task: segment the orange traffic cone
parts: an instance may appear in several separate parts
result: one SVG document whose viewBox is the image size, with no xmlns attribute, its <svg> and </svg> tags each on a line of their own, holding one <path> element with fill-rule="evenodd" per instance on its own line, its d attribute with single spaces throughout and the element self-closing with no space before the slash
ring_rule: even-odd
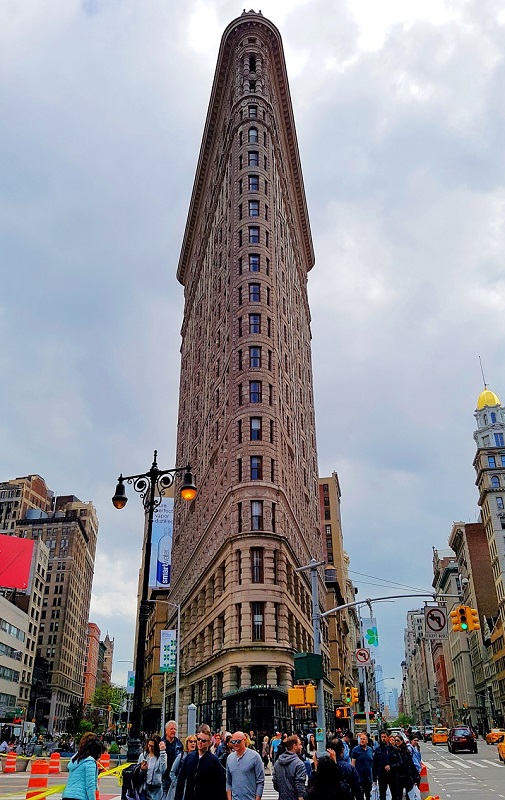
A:
<svg viewBox="0 0 505 800">
<path fill-rule="evenodd" d="M 15 751 L 10 752 L 6 755 L 6 759 L 4 765 L 4 773 L 16 773 L 16 760 L 17 756 Z"/>
<path fill-rule="evenodd" d="M 422 800 L 426 800 L 430 797 L 428 775 L 426 765 L 422 762 L 420 777 L 419 789 L 421 796 Z"/>
<path fill-rule="evenodd" d="M 45 760 L 37 759 L 31 763 L 31 771 L 26 794 L 26 800 L 36 796 L 46 789 L 48 784 L 49 764 Z"/>
<path fill-rule="evenodd" d="M 61 757 L 59 752 L 54 752 L 50 754 L 49 769 L 49 774 L 58 774 L 60 771 L 60 761 Z"/>
</svg>

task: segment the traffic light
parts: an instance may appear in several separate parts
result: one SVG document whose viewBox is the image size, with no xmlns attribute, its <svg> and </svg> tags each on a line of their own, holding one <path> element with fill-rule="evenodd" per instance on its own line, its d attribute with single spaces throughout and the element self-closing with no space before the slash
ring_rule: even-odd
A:
<svg viewBox="0 0 505 800">
<path fill-rule="evenodd" d="M 347 706 L 343 706 L 341 707 L 337 707 L 335 710 L 335 717 L 338 719 L 349 719 L 350 714 L 350 710 Z"/>
<path fill-rule="evenodd" d="M 460 624 L 460 628 L 462 631 L 466 631 L 469 629 L 469 625 L 468 620 L 469 620 L 469 616 L 468 612 L 469 610 L 467 606 L 461 605 L 458 609 L 459 620 Z"/>
<path fill-rule="evenodd" d="M 359 702 L 359 693 L 357 688 L 353 687 L 351 689 L 351 704 L 355 704 Z"/>
<path fill-rule="evenodd" d="M 469 630 L 469 621 L 471 609 L 464 605 L 459 605 L 450 612 L 452 627 L 453 631 L 459 632 L 461 631 L 465 632 Z"/>
<path fill-rule="evenodd" d="M 350 705 L 352 701 L 351 688 L 352 687 L 346 686 L 344 688 L 344 702 Z"/>
<path fill-rule="evenodd" d="M 469 616 L 468 620 L 469 626 L 468 630 L 472 631 L 476 630 L 480 630 L 480 624 L 478 610 L 474 608 L 468 607 Z"/>
</svg>

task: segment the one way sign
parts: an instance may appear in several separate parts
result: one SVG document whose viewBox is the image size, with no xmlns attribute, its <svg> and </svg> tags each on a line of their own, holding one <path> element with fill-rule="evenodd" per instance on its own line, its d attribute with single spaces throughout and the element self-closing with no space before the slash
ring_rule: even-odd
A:
<svg viewBox="0 0 505 800">
<path fill-rule="evenodd" d="M 425 640 L 438 640 L 448 638 L 448 630 L 447 609 L 446 605 L 441 604 L 434 606 L 425 606 Z"/>
</svg>

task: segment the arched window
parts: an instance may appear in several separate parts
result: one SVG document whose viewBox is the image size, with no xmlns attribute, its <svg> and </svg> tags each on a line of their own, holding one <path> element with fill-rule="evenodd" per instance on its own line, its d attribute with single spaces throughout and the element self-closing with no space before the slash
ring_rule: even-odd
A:
<svg viewBox="0 0 505 800">
<path fill-rule="evenodd" d="M 498 476 L 495 475 L 491 477 L 491 487 L 494 488 L 499 488 L 500 485 L 500 481 Z"/>
<path fill-rule="evenodd" d="M 254 143 L 254 144 L 258 142 L 258 132 L 257 128 L 251 128 L 249 129 L 248 134 L 248 140 L 249 144 Z"/>
<path fill-rule="evenodd" d="M 496 414 L 495 412 L 491 412 L 490 416 L 491 418 L 491 422 L 492 424 L 496 423 Z"/>
</svg>

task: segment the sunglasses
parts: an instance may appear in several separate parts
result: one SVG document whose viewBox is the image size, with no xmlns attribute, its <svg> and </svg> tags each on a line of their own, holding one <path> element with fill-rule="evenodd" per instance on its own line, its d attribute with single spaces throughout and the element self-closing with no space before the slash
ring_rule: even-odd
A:
<svg viewBox="0 0 505 800">
<path fill-rule="evenodd" d="M 245 740 L 239 739 L 233 739 L 229 742 L 233 745 L 240 744 L 240 743 Z"/>
<path fill-rule="evenodd" d="M 200 742 L 204 742 L 206 743 L 210 740 L 206 737 L 197 737 L 197 741 Z"/>
</svg>

